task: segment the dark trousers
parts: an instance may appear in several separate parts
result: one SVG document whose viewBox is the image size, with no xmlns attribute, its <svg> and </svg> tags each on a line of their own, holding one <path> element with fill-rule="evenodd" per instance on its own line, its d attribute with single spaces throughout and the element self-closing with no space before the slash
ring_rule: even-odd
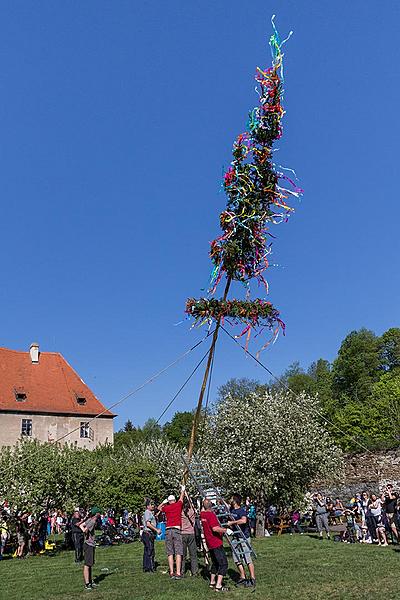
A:
<svg viewBox="0 0 400 600">
<path fill-rule="evenodd" d="M 211 568 L 211 573 L 213 574 L 225 576 L 227 572 L 228 567 L 228 563 L 225 551 L 222 545 L 219 547 L 214 549 L 210 549 L 209 551 L 212 563 Z"/>
<path fill-rule="evenodd" d="M 83 552 L 84 536 L 83 532 L 81 533 L 76 532 L 72 534 L 72 538 L 75 551 L 75 562 L 81 562 L 83 559 Z"/>
<path fill-rule="evenodd" d="M 142 534 L 141 540 L 144 545 L 143 560 L 143 572 L 150 572 L 155 571 L 155 558 L 154 541 L 154 537 L 153 533 L 144 531 Z"/>
<path fill-rule="evenodd" d="M 290 533 L 296 533 L 294 532 L 303 533 L 299 520 L 295 522 L 291 522 L 290 527 Z"/>
<path fill-rule="evenodd" d="M 376 540 L 377 539 L 376 526 L 376 522 L 375 518 L 371 515 L 370 516 L 366 516 L 366 523 L 370 536 L 372 540 Z"/>
<path fill-rule="evenodd" d="M 189 555 L 191 564 L 191 570 L 193 576 L 198 573 L 197 547 L 196 543 L 195 534 L 188 534 L 182 533 L 183 549 L 182 572 L 183 574 L 185 571 L 185 566 L 187 551 L 189 551 Z"/>
</svg>

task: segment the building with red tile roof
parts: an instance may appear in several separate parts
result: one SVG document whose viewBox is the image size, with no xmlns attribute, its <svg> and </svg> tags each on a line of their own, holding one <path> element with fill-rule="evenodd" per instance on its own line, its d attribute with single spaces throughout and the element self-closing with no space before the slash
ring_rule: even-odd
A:
<svg viewBox="0 0 400 600">
<path fill-rule="evenodd" d="M 0 347 L 0 446 L 13 445 L 22 437 L 29 437 L 44 441 L 59 441 L 63 443 L 73 443 L 79 447 L 94 448 L 100 444 L 113 443 L 113 419 L 115 415 L 108 411 L 60 353 L 48 352 L 40 352 L 38 344 L 32 344 L 29 352 L 17 351 Z"/>
</svg>

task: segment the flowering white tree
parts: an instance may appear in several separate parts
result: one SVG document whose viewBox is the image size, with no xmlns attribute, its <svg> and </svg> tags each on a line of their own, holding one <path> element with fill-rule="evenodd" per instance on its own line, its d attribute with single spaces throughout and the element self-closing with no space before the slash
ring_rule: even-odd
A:
<svg viewBox="0 0 400 600">
<path fill-rule="evenodd" d="M 168 494 L 177 490 L 181 483 L 184 470 L 184 466 L 181 456 L 183 451 L 175 444 L 163 438 L 158 438 L 147 441 L 143 441 L 138 444 L 132 444 L 124 447 L 122 451 L 132 462 L 145 461 L 154 466 L 158 478 L 159 478 L 161 489 L 163 494 Z"/>
<path fill-rule="evenodd" d="M 225 394 L 215 407 L 210 417 L 202 449 L 217 483 L 228 492 L 239 492 L 253 497 L 257 503 L 257 534 L 264 534 L 265 509 L 268 502 L 282 506 L 293 506 L 298 503 L 314 479 L 322 477 L 328 479 L 338 475 L 342 466 L 341 451 L 336 447 L 318 419 L 319 408 L 317 399 L 302 394 L 295 396 L 288 392 L 271 393 L 261 388 L 243 395 L 229 394 L 229 386 L 224 386 Z"/>
</svg>

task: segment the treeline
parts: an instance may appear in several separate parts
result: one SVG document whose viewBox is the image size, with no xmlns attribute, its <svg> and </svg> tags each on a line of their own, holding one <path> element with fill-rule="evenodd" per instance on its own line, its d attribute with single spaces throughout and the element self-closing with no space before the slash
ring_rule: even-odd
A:
<svg viewBox="0 0 400 600">
<path fill-rule="evenodd" d="M 295 506 L 304 499 L 304 494 L 315 479 L 331 479 L 341 474 L 342 462 L 341 452 L 314 414 L 319 401 L 302 393 L 295 396 L 285 391 L 270 393 L 267 388 L 247 380 L 233 380 L 225 385 L 217 403 L 210 412 L 209 417 L 201 424 L 197 456 L 208 470 L 214 483 L 225 490 L 227 498 L 233 493 L 256 498 L 258 507 L 257 530 L 263 534 L 266 501 L 280 507 Z M 14 510 L 29 510 L 37 513 L 42 510 L 54 508 L 70 510 L 76 506 L 86 507 L 95 504 L 104 508 L 114 508 L 119 514 L 125 507 L 136 512 L 144 509 L 144 498 L 150 497 L 159 501 L 179 489 L 184 470 L 182 446 L 169 442 L 166 436 L 171 434 L 171 427 L 155 429 L 151 423 L 141 429 L 141 435 L 158 435 L 149 440 L 134 440 L 135 428 L 128 424 L 117 447 L 109 445 L 90 450 L 77 448 L 73 445 L 58 445 L 25 439 L 12 448 L 3 448 L 0 454 L 0 499 L 7 499 Z M 187 484 L 189 493 L 196 493 L 193 482 L 190 478 Z M 170 423 L 180 422 L 179 412 Z"/>
<path fill-rule="evenodd" d="M 244 400 L 250 390 L 273 392 L 288 388 L 297 395 L 303 392 L 312 396 L 318 395 L 320 419 L 335 441 L 345 451 L 361 451 L 363 446 L 372 449 L 388 449 L 400 445 L 400 328 L 391 328 L 380 337 L 366 328 L 348 334 L 342 342 L 336 357 L 332 363 L 321 357 L 304 370 L 298 362 L 291 365 L 278 380 L 267 383 L 252 381 L 243 386 L 240 380 L 230 381 L 218 391 L 217 403 L 228 394 L 240 394 Z M 131 421 L 127 421 L 123 429 L 115 435 L 115 447 L 163 438 L 182 447 L 188 446 L 193 417 L 193 411 L 176 412 L 171 421 L 162 426 L 150 418 L 142 428 L 134 426 Z"/>
<path fill-rule="evenodd" d="M 177 411 L 174 415 L 171 421 L 166 423 L 162 426 L 157 423 L 155 419 L 149 418 L 142 427 L 134 426 L 131 420 L 127 421 L 122 429 L 115 434 L 114 439 L 114 443 L 115 447 L 125 446 L 153 440 L 164 439 L 183 448 L 187 446 L 190 436 L 193 419 L 193 411 Z"/>
<path fill-rule="evenodd" d="M 0 501 L 6 499 L 15 510 L 28 510 L 35 513 L 52 508 L 72 511 L 75 506 L 88 507 L 95 505 L 105 508 L 113 508 L 120 514 L 125 507 L 135 512 L 143 510 L 145 497 L 149 497 L 161 500 L 167 494 L 178 489 L 183 470 L 180 454 L 176 446 L 164 440 L 145 442 L 141 442 L 136 445 L 116 448 L 110 445 L 98 447 L 94 450 L 78 449 L 72 444 L 59 445 L 50 443 L 41 443 L 35 440 L 22 439 L 15 447 L 2 447 L 0 454 Z"/>
<path fill-rule="evenodd" d="M 299 363 L 292 364 L 278 381 L 270 382 L 269 387 L 275 389 L 288 386 L 297 395 L 301 390 L 312 395 L 318 394 L 322 417 L 326 419 L 325 424 L 335 441 L 346 451 L 360 451 L 362 445 L 372 449 L 388 449 L 400 445 L 400 328 L 391 328 L 381 336 L 376 336 L 374 332 L 364 328 L 348 334 L 342 342 L 337 355 L 332 363 L 322 358 L 312 363 L 307 370 L 303 370 Z"/>
</svg>

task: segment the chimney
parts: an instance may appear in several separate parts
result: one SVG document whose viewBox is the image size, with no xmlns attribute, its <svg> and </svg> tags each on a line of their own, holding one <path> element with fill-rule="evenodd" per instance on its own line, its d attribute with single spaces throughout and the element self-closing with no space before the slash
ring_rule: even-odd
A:
<svg viewBox="0 0 400 600">
<path fill-rule="evenodd" d="M 37 343 L 32 343 L 30 347 L 30 354 L 31 360 L 33 364 L 37 364 L 39 361 L 39 344 Z"/>
</svg>

